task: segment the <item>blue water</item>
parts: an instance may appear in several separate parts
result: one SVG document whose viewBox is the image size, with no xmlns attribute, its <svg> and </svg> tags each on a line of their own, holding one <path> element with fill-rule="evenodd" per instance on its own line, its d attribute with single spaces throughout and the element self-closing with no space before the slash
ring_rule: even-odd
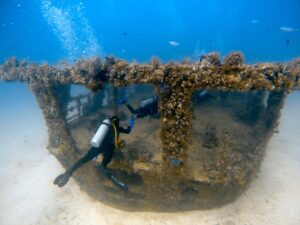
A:
<svg viewBox="0 0 300 225">
<path fill-rule="evenodd" d="M 64 59 L 73 62 L 77 59 L 97 54 L 101 56 L 112 55 L 131 61 L 145 62 L 155 55 L 165 62 L 172 60 L 181 60 L 185 58 L 197 59 L 199 55 L 212 51 L 219 51 L 222 56 L 234 50 L 241 50 L 249 63 L 265 61 L 286 61 L 300 56 L 300 0 L 254 0 L 250 1 L 230 0 L 212 0 L 208 1 L 194 0 L 145 0 L 141 1 L 133 0 L 101 0 L 97 1 L 85 0 L 0 0 L 0 63 L 8 57 L 15 56 L 33 61 L 54 63 Z M 170 45 L 171 41 L 176 42 L 178 46 Z"/>
</svg>

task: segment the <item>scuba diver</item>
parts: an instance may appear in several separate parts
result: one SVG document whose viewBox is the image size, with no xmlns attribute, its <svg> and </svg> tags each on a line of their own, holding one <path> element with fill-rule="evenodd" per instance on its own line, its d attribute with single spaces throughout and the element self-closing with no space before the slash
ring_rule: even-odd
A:
<svg viewBox="0 0 300 225">
<path fill-rule="evenodd" d="M 105 119 L 100 126 L 97 131 L 90 143 L 92 146 L 85 155 L 76 162 L 64 173 L 60 175 L 55 179 L 53 183 L 59 187 L 64 186 L 75 171 L 84 164 L 90 161 L 97 156 L 102 153 L 103 155 L 103 159 L 100 166 L 97 167 L 103 172 L 107 177 L 111 179 L 114 184 L 123 190 L 128 190 L 127 186 L 112 175 L 111 171 L 106 168 L 109 163 L 111 162 L 113 154 L 115 149 L 119 147 L 121 143 L 119 141 L 119 133 L 124 133 L 129 134 L 134 126 L 134 121 L 132 118 L 130 121 L 130 125 L 126 128 L 121 127 L 119 124 L 119 118 L 115 116 L 109 119 Z"/>
<path fill-rule="evenodd" d="M 128 109 L 137 119 L 142 118 L 143 118 L 149 115 L 149 116 L 153 116 L 157 114 L 158 112 L 158 98 L 154 96 L 154 97 L 149 98 L 144 100 L 140 103 L 140 107 L 137 109 L 135 109 L 129 104 L 126 105 Z"/>
</svg>

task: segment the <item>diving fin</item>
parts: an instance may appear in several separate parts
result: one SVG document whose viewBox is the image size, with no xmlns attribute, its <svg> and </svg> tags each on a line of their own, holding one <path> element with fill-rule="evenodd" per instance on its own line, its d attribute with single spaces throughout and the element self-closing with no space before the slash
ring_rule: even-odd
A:
<svg viewBox="0 0 300 225">
<path fill-rule="evenodd" d="M 123 191 L 127 192 L 128 190 L 128 186 L 120 180 L 115 177 L 112 175 L 111 174 L 110 178 L 113 184 Z"/>
<path fill-rule="evenodd" d="M 102 176 L 103 176 L 110 179 L 115 186 L 123 191 L 127 192 L 128 190 L 128 186 L 120 180 L 116 178 L 116 177 L 112 175 L 112 171 L 110 169 L 106 168 L 105 168 L 100 165 L 99 166 L 97 165 L 96 167 Z"/>
<path fill-rule="evenodd" d="M 68 173 L 64 173 L 62 174 L 57 177 L 56 178 L 53 183 L 59 187 L 63 187 L 68 181 L 70 177 L 70 174 Z"/>
</svg>

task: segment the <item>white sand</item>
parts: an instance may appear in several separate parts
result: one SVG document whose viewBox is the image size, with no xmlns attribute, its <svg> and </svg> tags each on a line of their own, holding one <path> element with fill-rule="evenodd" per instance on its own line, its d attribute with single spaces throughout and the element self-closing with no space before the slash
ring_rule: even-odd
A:
<svg viewBox="0 0 300 225">
<path fill-rule="evenodd" d="M 281 118 L 281 123 L 279 127 L 280 132 L 271 139 L 267 149 L 267 154 L 262 164 L 261 171 L 257 179 L 252 182 L 251 187 L 234 202 L 221 208 L 210 210 L 175 213 L 150 213 L 140 212 L 130 213 L 111 208 L 89 198 L 86 193 L 80 191 L 79 187 L 72 179 L 62 190 L 51 184 L 53 180 L 63 169 L 56 159 L 46 150 L 47 140 L 47 129 L 41 113 L 35 102 L 34 98 L 26 91 L 26 87 L 18 85 L 15 89 L 10 86 L 0 84 L 0 208 L 0 224 L 7 225 L 44 225 L 48 224 L 71 225 L 126 224 L 130 225 L 137 224 L 145 225 L 162 224 L 178 224 L 199 225 L 203 224 L 216 225 L 272 225 L 300 225 L 300 118 L 300 93 L 292 93 L 289 97 Z M 18 106 L 22 115 L 17 114 Z M 12 92 L 16 96 L 8 97 Z M 9 97 L 10 103 L 5 99 Z M 28 99 L 25 103 L 22 99 Z"/>
</svg>

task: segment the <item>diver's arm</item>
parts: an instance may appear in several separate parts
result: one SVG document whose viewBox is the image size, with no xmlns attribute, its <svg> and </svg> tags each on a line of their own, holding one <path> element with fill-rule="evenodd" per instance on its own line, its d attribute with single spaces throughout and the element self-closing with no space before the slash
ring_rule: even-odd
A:
<svg viewBox="0 0 300 225">
<path fill-rule="evenodd" d="M 131 130 L 130 126 L 126 127 L 128 128 L 124 128 L 120 126 L 118 129 L 119 133 L 124 133 L 128 134 L 132 131 Z"/>
<path fill-rule="evenodd" d="M 129 104 L 126 105 L 129 111 L 133 114 L 137 114 L 138 112 L 138 110 L 136 110 Z"/>
<path fill-rule="evenodd" d="M 147 113 L 140 112 L 142 113 L 137 113 L 136 115 L 136 119 L 140 119 L 145 117 L 149 114 Z"/>
</svg>

